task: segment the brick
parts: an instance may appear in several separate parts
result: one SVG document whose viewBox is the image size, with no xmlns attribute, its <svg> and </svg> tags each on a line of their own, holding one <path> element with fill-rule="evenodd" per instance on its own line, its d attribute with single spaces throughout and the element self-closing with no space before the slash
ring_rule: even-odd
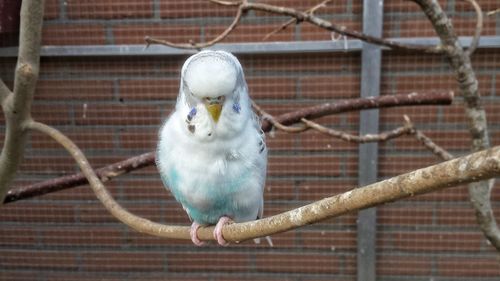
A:
<svg viewBox="0 0 500 281">
<path fill-rule="evenodd" d="M 355 251 L 357 246 L 357 241 L 356 239 L 357 235 L 355 231 L 341 231 L 320 230 L 316 231 L 299 232 L 301 239 L 303 248 L 308 249 L 329 250 L 333 252 L 338 251 Z"/>
<path fill-rule="evenodd" d="M 451 206 L 439 208 L 437 211 L 437 224 L 442 225 L 462 227 L 477 227 L 477 223 L 473 209 L 466 205 L 461 207 L 457 207 Z"/>
<path fill-rule="evenodd" d="M 152 150 L 156 149 L 157 144 L 158 140 L 159 124 L 157 128 L 153 128 L 141 129 L 143 128 L 135 129 L 127 129 L 119 132 L 120 143 L 120 147 L 127 149 L 133 149 L 138 150 L 136 149 Z"/>
<path fill-rule="evenodd" d="M 69 125 L 72 121 L 70 115 L 70 107 L 66 105 L 54 104 L 46 105 L 48 104 L 37 104 L 35 100 L 32 109 L 32 114 L 34 119 L 38 121 L 52 126 L 59 125 Z"/>
<path fill-rule="evenodd" d="M 297 79 L 293 78 L 279 77 L 273 77 L 265 76 L 267 77 L 257 76 L 251 76 L 246 78 L 248 84 L 249 90 L 250 95 L 252 99 L 293 99 L 296 95 L 296 85 Z"/>
<path fill-rule="evenodd" d="M 273 42 L 278 41 L 290 41 L 294 40 L 293 30 L 289 29 L 280 32 L 275 34 L 268 39 L 264 40 L 265 35 L 273 31 L 278 25 L 251 25 L 245 24 L 243 25 L 238 25 L 227 37 L 222 40 L 223 43 L 236 42 L 263 42 L 269 41 Z M 205 35 L 206 41 L 212 40 L 221 34 L 227 28 L 227 24 L 222 26 L 205 26 Z"/>
<path fill-rule="evenodd" d="M 105 44 L 105 34 L 104 27 L 100 25 L 90 25 L 70 24 L 66 23 L 64 24 L 58 24 L 44 25 L 42 32 L 42 44 L 45 45 L 100 45 Z"/>
<path fill-rule="evenodd" d="M 187 43 L 191 40 L 198 43 L 201 39 L 201 32 L 200 27 L 185 25 L 167 25 L 152 24 L 148 25 L 118 25 L 113 27 L 114 44 L 145 44 L 144 38 L 147 36 L 158 39 L 165 40 L 176 43 Z"/>
<path fill-rule="evenodd" d="M 418 169 L 433 165 L 440 162 L 436 157 L 430 156 L 392 156 L 382 155 L 379 159 L 379 170 L 380 176 L 393 176 L 398 175 Z"/>
<path fill-rule="evenodd" d="M 400 37 L 423 37 L 436 36 L 436 33 L 433 28 L 431 23 L 426 19 L 410 19 L 406 20 L 402 20 L 400 26 Z M 465 18 L 455 17 L 452 19 L 452 23 L 456 32 L 460 36 L 471 36 L 474 34 L 476 22 L 475 18 Z M 495 35 L 495 21 L 487 21 L 484 22 L 482 35 Z"/>
<path fill-rule="evenodd" d="M 437 267 L 437 274 L 442 275 L 440 276 L 467 277 L 479 278 L 482 277 L 496 277 L 500 276 L 500 269 L 498 265 L 498 260 L 493 257 L 486 258 L 484 257 L 479 257 L 476 255 L 468 257 L 454 257 L 438 258 Z"/>
<path fill-rule="evenodd" d="M 380 225 L 393 226 L 406 226 L 435 225 L 434 218 L 434 211 L 430 208 L 421 207 L 419 208 L 406 208 L 390 206 L 382 206 L 377 209 L 378 211 L 377 220 Z"/>
<path fill-rule="evenodd" d="M 470 147 L 470 134 L 466 131 L 429 130 L 421 130 L 427 137 L 431 138 L 433 142 L 445 149 L 449 151 L 456 150 L 468 150 Z M 413 137 L 414 136 L 408 135 L 410 136 L 401 137 L 393 139 L 388 142 L 392 145 L 385 148 L 389 150 L 394 149 L 404 151 L 418 151 L 424 154 L 426 150 L 430 153 L 424 145 Z M 416 126 L 418 127 L 418 123 Z"/>
<path fill-rule="evenodd" d="M 455 3 L 454 1 L 455 11 L 459 13 L 466 12 L 475 12 L 475 10 L 471 4 L 465 1 L 456 1 Z M 480 6 L 483 12 L 487 12 L 498 8 L 498 3 L 495 3 L 495 1 L 487 0 L 480 0 L 476 1 Z"/>
<path fill-rule="evenodd" d="M 300 36 L 301 40 L 309 41 L 312 40 L 331 40 L 335 42 L 339 42 L 343 47 L 344 41 L 344 37 L 339 34 L 330 31 L 309 23 L 301 23 L 300 26 Z M 361 20 L 357 19 L 340 19 L 333 17 L 321 17 L 326 20 L 330 20 L 334 24 L 340 28 L 343 28 L 350 31 L 354 31 L 361 32 L 362 28 Z M 347 40 L 351 38 L 346 38 Z"/>
<path fill-rule="evenodd" d="M 293 181 L 289 180 L 268 179 L 265 186 L 264 193 L 264 198 L 265 202 L 277 200 L 293 200 L 296 198 L 296 194 L 295 187 Z"/>
<path fill-rule="evenodd" d="M 39 229 L 39 234 L 37 237 L 44 246 L 58 246 L 60 247 L 65 246 L 110 247 L 110 246 L 117 247 L 125 243 L 122 233 L 122 229 L 115 227 L 100 226 L 94 227 L 68 226 L 70 227 L 46 228 Z"/>
<path fill-rule="evenodd" d="M 145 252 L 133 251 L 135 252 L 127 251 L 123 251 L 113 252 L 100 250 L 102 251 L 83 252 L 82 255 L 81 267 L 85 272 L 90 271 L 131 271 L 135 272 L 146 271 L 150 272 L 155 271 L 163 271 L 163 266 L 164 262 L 162 253 L 152 252 L 151 251 Z"/>
<path fill-rule="evenodd" d="M 59 17 L 59 4 L 58 6 L 59 1 L 55 0 L 47 0 L 45 1 L 44 14 L 44 20 L 50 20 L 55 19 Z"/>
<path fill-rule="evenodd" d="M 94 104 L 92 105 L 88 105 L 86 109 L 77 107 L 75 110 L 75 117 L 77 125 L 160 125 L 162 121 L 159 107 L 155 105 L 144 105 L 122 104 L 102 105 L 104 104 Z"/>
<path fill-rule="evenodd" d="M 142 200 L 157 200 L 161 201 L 166 200 L 174 200 L 169 191 L 165 189 L 165 188 L 159 176 L 155 176 L 154 178 L 140 178 L 132 175 L 127 179 L 118 178 L 118 183 L 120 186 L 121 191 L 120 194 L 120 198 L 124 200 L 129 200 L 132 202 Z"/>
<path fill-rule="evenodd" d="M 309 130 L 302 133 L 298 136 L 300 145 L 299 148 L 304 151 L 314 151 L 337 152 L 341 152 L 350 151 L 357 152 L 358 144 L 354 142 L 348 142 L 315 130 Z M 350 130 L 344 130 L 335 128 L 335 126 L 330 127 L 338 131 L 346 132 L 351 134 L 358 135 L 358 133 Z M 321 124 L 320 121 L 315 121 L 316 123 Z M 337 118 L 333 116 L 328 119 Z"/>
<path fill-rule="evenodd" d="M 73 223 L 75 215 L 74 208 L 70 205 L 59 205 L 51 203 L 34 203 L 30 201 L 23 201 L 10 204 L 5 206 L 0 214 L 0 218 L 3 223 L 7 222 L 22 223 Z"/>
<path fill-rule="evenodd" d="M 357 186 L 356 180 L 345 180 L 328 180 L 324 181 L 314 180 L 306 180 L 298 182 L 298 196 L 299 200 L 306 201 L 314 201 L 333 196 L 346 192 Z"/>
<path fill-rule="evenodd" d="M 459 85 L 454 76 L 450 72 L 450 75 L 429 75 L 407 76 L 400 76 L 395 79 L 392 76 L 392 80 L 396 85 L 393 93 L 426 92 L 443 92 L 454 91 L 458 95 L 459 91 L 458 87 Z M 492 81 L 491 75 L 476 75 L 479 83 L 479 90 L 484 96 L 491 95 Z"/>
<path fill-rule="evenodd" d="M 422 9 L 415 3 L 411 2 L 405 2 L 397 0 L 387 0 L 385 1 L 384 2 L 384 13 L 416 13 L 414 12 L 422 13 Z M 440 0 L 438 1 L 441 6 L 441 7 L 446 8 L 447 6 L 447 0 Z"/>
<path fill-rule="evenodd" d="M 22 247 L 28 246 L 32 246 L 36 245 L 37 241 L 37 234 L 36 230 L 30 227 L 17 226 L 15 227 L 4 227 L 0 228 L 0 247 L 8 246 L 7 247 L 11 246 Z M 6 208 L 6 206 L 3 207 Z"/>
<path fill-rule="evenodd" d="M 76 252 L 61 251 L 33 250 L 14 250 L 0 249 L 0 266 L 4 269 L 29 269 L 38 270 L 42 269 L 47 270 L 75 270 L 78 268 Z"/>
<path fill-rule="evenodd" d="M 135 80 L 119 80 L 119 87 L 120 97 L 126 101 L 131 100 L 170 100 L 175 101 L 178 95 L 179 91 L 179 78 L 166 78 L 164 79 L 157 79 Z"/>
<path fill-rule="evenodd" d="M 233 17 L 236 13 L 236 7 L 228 7 L 214 4 L 207 1 L 201 0 L 188 0 L 180 2 L 170 1 L 164 1 L 160 2 L 160 16 L 163 18 L 193 18 L 216 17 Z"/>
<path fill-rule="evenodd" d="M 167 264 L 169 272 L 211 272 L 224 271 L 231 272 L 246 271 L 249 265 L 250 260 L 248 255 L 241 253 L 230 253 L 226 252 L 212 253 L 208 253 L 200 251 L 195 252 L 171 252 L 167 253 Z"/>
<path fill-rule="evenodd" d="M 47 155 L 42 157 L 40 155 L 36 156 L 30 156 L 24 156 L 24 161 L 21 163 L 20 170 L 26 173 L 32 172 L 38 174 L 54 175 L 61 174 L 74 173 L 77 167 L 75 161 L 68 156 Z"/>
<path fill-rule="evenodd" d="M 417 276 L 428 275 L 432 274 L 432 260 L 426 257 L 399 256 L 395 255 L 379 255 L 377 259 L 376 268 L 376 276 L 387 276 L 391 275 L 406 276 Z"/>
<path fill-rule="evenodd" d="M 305 76 L 300 78 L 301 96 L 305 98 L 339 99 L 356 98 L 360 96 L 360 76 L 334 76 L 328 75 L 326 76 Z"/>
<path fill-rule="evenodd" d="M 402 231 L 400 232 L 383 232 L 378 235 L 377 243 L 384 250 L 412 252 L 425 252 L 430 255 L 430 252 L 450 252 L 457 251 L 464 252 L 464 251 L 476 253 L 480 251 L 481 243 L 483 238 L 482 234 L 478 232 L 474 233 L 458 232 L 424 232 L 420 231 L 416 232 L 408 232 Z"/>
<path fill-rule="evenodd" d="M 404 115 L 407 115 L 416 126 L 419 124 L 432 124 L 438 122 L 438 113 L 440 108 L 436 106 L 423 106 L 404 106 L 400 107 L 384 108 L 380 109 L 380 122 L 383 124 L 390 124 L 395 123 L 394 127 L 395 126 L 400 126 L 404 124 Z M 443 110 L 450 108 L 449 106 L 441 108 Z M 444 113 L 443 116 L 447 116 Z"/>
<path fill-rule="evenodd" d="M 296 144 L 298 139 L 301 135 L 287 133 L 280 130 L 278 130 L 272 133 L 268 133 L 265 140 L 267 147 L 270 152 L 295 150 L 298 149 Z"/>
<path fill-rule="evenodd" d="M 318 176 L 340 176 L 340 164 L 338 157 L 334 156 L 297 156 L 293 157 L 275 156 L 270 156 L 268 160 L 268 175 L 273 176 L 297 176 L 301 175 Z"/>
<path fill-rule="evenodd" d="M 112 149 L 114 146 L 113 137 L 114 131 L 110 130 L 96 129 L 87 129 L 79 128 L 77 129 L 72 129 L 69 131 L 61 130 L 63 134 L 64 134 L 74 142 L 78 147 L 84 151 L 90 149 Z M 62 146 L 47 135 L 37 134 L 31 134 L 31 148 L 42 150 L 43 149 L 62 149 Z"/>
<path fill-rule="evenodd" d="M 35 100 L 56 100 L 58 101 L 63 100 L 65 101 L 70 100 L 111 100 L 113 97 L 113 81 L 103 80 L 39 80 L 36 87 L 35 94 Z"/>
<path fill-rule="evenodd" d="M 317 5 L 320 1 L 314 1 L 292 0 L 264 0 L 260 2 L 270 5 L 285 7 L 290 8 L 301 11 L 305 11 Z M 315 15 L 319 16 L 324 14 L 343 13 L 347 12 L 347 1 L 339 1 L 333 2 L 328 3 L 315 11 Z M 256 11 L 256 14 L 265 14 L 270 15 L 264 12 Z"/>
<path fill-rule="evenodd" d="M 258 253 L 256 256 L 256 269 L 261 272 L 290 273 L 299 273 L 303 274 L 307 273 L 320 274 L 338 274 L 341 266 L 338 257 L 332 256 L 333 255 L 317 254 L 317 255 L 306 253 L 297 254 L 293 253 Z"/>
<path fill-rule="evenodd" d="M 330 53 L 322 54 L 305 53 L 298 55 L 284 54 L 273 54 L 261 55 L 258 60 L 247 61 L 244 57 L 242 62 L 244 66 L 247 65 L 245 69 L 249 69 L 254 73 L 267 72 L 269 71 L 287 73 L 291 73 L 308 71 L 325 75 L 329 72 L 353 73 L 359 73 L 361 64 L 359 55 L 352 53 Z"/>
<path fill-rule="evenodd" d="M 86 0 L 84 1 L 68 1 L 67 9 L 68 17 L 72 19 L 107 19 L 130 18 L 143 18 L 152 17 L 153 13 L 153 0 L 122 0 L 118 2 L 112 1 Z"/>
</svg>

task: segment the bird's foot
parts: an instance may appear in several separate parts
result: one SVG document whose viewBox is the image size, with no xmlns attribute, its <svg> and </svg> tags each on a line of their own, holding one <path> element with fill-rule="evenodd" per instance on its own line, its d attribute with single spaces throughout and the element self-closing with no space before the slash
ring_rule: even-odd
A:
<svg viewBox="0 0 500 281">
<path fill-rule="evenodd" d="M 221 217 L 216 225 L 213 233 L 214 237 L 217 241 L 219 245 L 224 246 L 230 245 L 229 244 L 229 242 L 228 242 L 223 238 L 222 231 L 223 226 L 229 223 L 233 223 L 232 219 L 226 216 L 222 216 L 224 217 Z"/>
<path fill-rule="evenodd" d="M 202 246 L 206 244 L 206 243 L 200 240 L 197 235 L 197 231 L 201 226 L 201 225 L 195 222 L 193 222 L 190 229 L 190 236 L 193 243 L 197 246 Z"/>
</svg>

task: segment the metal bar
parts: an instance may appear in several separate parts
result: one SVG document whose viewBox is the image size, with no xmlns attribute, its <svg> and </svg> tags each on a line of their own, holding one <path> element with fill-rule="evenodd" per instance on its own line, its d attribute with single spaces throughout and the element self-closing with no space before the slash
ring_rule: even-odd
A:
<svg viewBox="0 0 500 281">
<path fill-rule="evenodd" d="M 376 208 L 371 208 L 359 212 L 357 223 L 357 281 L 376 281 Z M 361 74 L 361 97 L 375 97 L 380 95 L 381 64 L 382 47 L 366 43 L 363 43 L 361 57 L 362 61 Z M 363 186 L 376 182 L 378 173 L 378 143 L 359 144 L 358 185 Z M 383 0 L 374 1 L 372 0 L 363 0 L 363 32 L 372 36 L 380 37 L 382 35 L 383 5 Z M 371 134 L 377 134 L 379 126 L 379 110 L 360 111 L 360 124 L 359 131 L 360 135 Z"/>
<path fill-rule="evenodd" d="M 315 52 L 360 52 L 363 46 L 362 41 L 355 39 L 356 40 L 320 41 L 311 41 L 251 43 L 223 43 L 216 45 L 208 49 L 221 49 L 229 51 L 236 54 L 277 54 Z M 147 48 L 143 45 L 80 45 L 76 46 L 42 46 L 41 53 L 41 57 L 72 57 L 101 56 L 109 57 L 116 56 L 156 56 L 185 55 L 194 53 L 194 50 L 177 49 L 171 47 L 156 45 L 152 45 Z M 421 38 L 390 38 L 390 40 L 403 43 L 432 46 L 439 43 L 438 37 L 423 37 Z M 500 36 L 485 36 L 480 39 L 478 48 L 500 48 Z M 6 48 L 0 48 L 0 57 L 17 57 L 17 47 L 8 47 Z M 471 37 L 460 37 L 461 44 L 465 46 L 469 45 L 471 41 Z"/>
</svg>

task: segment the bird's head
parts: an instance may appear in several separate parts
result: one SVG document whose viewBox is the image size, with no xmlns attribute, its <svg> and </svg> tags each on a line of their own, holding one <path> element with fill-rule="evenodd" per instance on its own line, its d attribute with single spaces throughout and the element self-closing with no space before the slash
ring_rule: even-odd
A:
<svg viewBox="0 0 500 281">
<path fill-rule="evenodd" d="M 203 51 L 190 57 L 185 63 L 182 69 L 181 88 L 184 93 L 187 102 L 190 107 L 195 107 L 202 103 L 216 124 L 218 122 L 225 103 L 229 102 L 233 103 L 232 107 L 239 106 L 239 86 L 242 79 L 243 80 L 241 66 L 236 58 L 229 53 L 222 51 Z"/>
</svg>

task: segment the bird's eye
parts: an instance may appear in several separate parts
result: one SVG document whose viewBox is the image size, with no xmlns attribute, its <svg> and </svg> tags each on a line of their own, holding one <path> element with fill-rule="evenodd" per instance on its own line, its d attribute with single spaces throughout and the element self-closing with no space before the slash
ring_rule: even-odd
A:
<svg viewBox="0 0 500 281">
<path fill-rule="evenodd" d="M 209 102 L 210 100 L 210 98 L 208 97 L 204 97 L 203 99 L 204 101 Z"/>
<path fill-rule="evenodd" d="M 219 101 L 223 100 L 224 96 L 218 96 L 217 99 Z"/>
</svg>

